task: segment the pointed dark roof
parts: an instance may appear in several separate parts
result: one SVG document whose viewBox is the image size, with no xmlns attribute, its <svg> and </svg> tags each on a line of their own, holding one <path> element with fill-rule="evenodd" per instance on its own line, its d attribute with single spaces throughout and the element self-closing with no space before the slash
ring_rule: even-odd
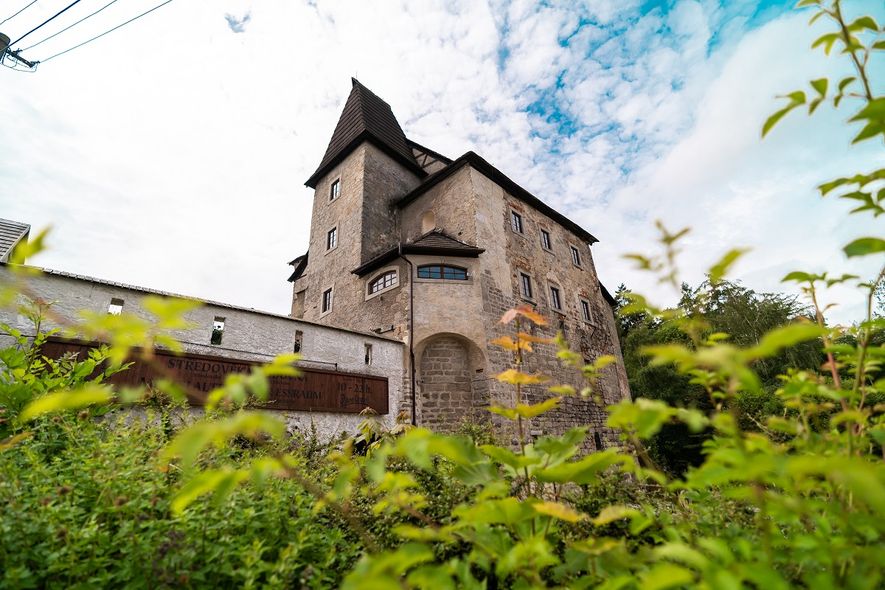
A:
<svg viewBox="0 0 885 590">
<path fill-rule="evenodd" d="M 426 174 L 418 164 L 404 134 L 389 105 L 352 77 L 352 88 L 324 156 L 318 168 L 305 183 L 309 188 L 315 188 L 317 183 L 328 171 L 339 163 L 354 149 L 364 141 L 370 141 L 385 153 L 422 177 Z"/>
<path fill-rule="evenodd" d="M 297 257 L 288 263 L 289 265 L 294 267 L 293 272 L 289 277 L 288 282 L 293 282 L 302 276 L 304 272 L 308 262 L 309 251 L 304 254 Z"/>
</svg>

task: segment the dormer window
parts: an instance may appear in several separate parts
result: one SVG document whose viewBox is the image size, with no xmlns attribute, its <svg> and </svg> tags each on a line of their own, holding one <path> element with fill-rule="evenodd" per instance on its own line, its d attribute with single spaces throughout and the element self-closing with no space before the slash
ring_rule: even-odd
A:
<svg viewBox="0 0 885 590">
<path fill-rule="evenodd" d="M 330 187 L 330 193 L 329 200 L 333 201 L 339 197 L 341 189 L 341 184 L 340 179 L 335 179 L 332 183 Z"/>
<path fill-rule="evenodd" d="M 425 279 L 448 280 L 468 280 L 468 274 L 467 269 L 449 265 L 423 265 L 418 267 L 417 272 L 418 278 Z"/>
<path fill-rule="evenodd" d="M 369 282 L 368 287 L 368 294 L 374 294 L 392 287 L 398 284 L 397 270 L 390 270 L 376 277 L 376 278 Z"/>
</svg>

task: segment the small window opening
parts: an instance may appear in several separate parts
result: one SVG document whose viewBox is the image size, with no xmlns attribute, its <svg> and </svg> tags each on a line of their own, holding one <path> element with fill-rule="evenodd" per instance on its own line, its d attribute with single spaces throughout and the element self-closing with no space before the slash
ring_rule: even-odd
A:
<svg viewBox="0 0 885 590">
<path fill-rule="evenodd" d="M 222 338 L 225 325 L 225 318 L 223 317 L 217 316 L 214 318 L 212 334 L 209 342 L 213 345 L 220 345 L 222 342 Z"/>
<path fill-rule="evenodd" d="M 575 266 L 581 266 L 581 259 L 579 250 L 575 247 L 574 246 L 570 246 L 572 255 L 573 262 Z"/>
<path fill-rule="evenodd" d="M 327 250 L 331 250 L 337 246 L 337 227 L 330 229 L 327 235 Z"/>
<path fill-rule="evenodd" d="M 583 320 L 587 322 L 591 322 L 592 320 L 591 310 L 589 301 L 585 300 L 586 299 L 581 299 L 580 301 Z"/>
<path fill-rule="evenodd" d="M 553 309 L 561 311 L 562 309 L 560 290 L 554 286 L 550 286 L 551 296 L 551 305 Z"/>
<path fill-rule="evenodd" d="M 365 365 L 370 365 L 372 362 L 372 344 L 365 343 L 365 355 L 364 357 Z"/>
<path fill-rule="evenodd" d="M 336 179 L 331 185 L 330 190 L 330 201 L 334 200 L 340 196 L 340 179 Z"/>
<path fill-rule="evenodd" d="M 523 220 L 521 215 L 514 211 L 511 211 L 511 226 L 513 231 L 520 234 L 524 233 L 523 226 Z"/>
<path fill-rule="evenodd" d="M 599 432 L 597 431 L 595 432 L 594 433 L 594 439 L 595 447 L 597 451 L 603 450 L 604 446 Z"/>
<path fill-rule="evenodd" d="M 332 307 L 332 287 L 323 292 L 322 297 L 322 312 L 324 313 L 330 311 Z"/>
<path fill-rule="evenodd" d="M 302 348 L 303 338 L 303 331 L 299 330 L 296 330 L 293 348 L 293 352 L 297 353 L 301 352 Z"/>
<path fill-rule="evenodd" d="M 108 308 L 108 314 L 113 315 L 120 315 L 123 309 L 124 304 L 124 300 L 119 298 L 112 298 Z"/>
<path fill-rule="evenodd" d="M 551 250 L 551 240 L 550 235 L 548 231 L 541 229 L 541 239 L 542 247 L 547 250 Z"/>
<path fill-rule="evenodd" d="M 533 294 L 531 277 L 524 273 L 520 272 L 521 288 L 523 298 L 531 299 L 533 298 Z"/>
</svg>

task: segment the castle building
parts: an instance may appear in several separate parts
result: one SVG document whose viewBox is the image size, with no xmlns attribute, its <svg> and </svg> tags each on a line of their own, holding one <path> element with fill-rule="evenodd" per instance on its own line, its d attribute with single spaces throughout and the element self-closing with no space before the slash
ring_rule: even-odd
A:
<svg viewBox="0 0 885 590">
<path fill-rule="evenodd" d="M 597 238 L 520 186 L 476 153 L 468 152 L 452 160 L 407 138 L 388 104 L 354 79 L 351 91 L 322 160 L 305 185 L 315 190 L 308 252 L 290 262 L 294 269 L 289 279 L 293 284 L 292 317 L 330 326 L 387 335 L 404 342 L 402 404 L 414 423 L 441 430 L 454 430 L 463 419 L 484 419 L 490 404 L 513 404 L 513 387 L 497 381 L 494 376 L 511 366 L 511 353 L 488 343 L 513 330 L 499 321 L 506 310 L 527 303 L 547 318 L 549 325 L 535 329 L 537 335 L 551 337 L 561 331 L 571 348 L 589 362 L 601 355 L 615 355 L 620 361 L 608 367 L 597 385 L 598 398 L 568 397 L 556 410 L 531 421 L 531 434 L 558 434 L 576 425 L 590 425 L 594 447 L 602 446 L 615 435 L 604 427 L 604 405 L 630 397 L 612 310 L 613 299 L 599 281 L 590 248 Z M 586 386 L 578 369 L 560 364 L 554 345 L 540 344 L 529 357 L 522 370 L 550 374 L 553 383 Z M 536 403 L 550 396 L 545 386 L 527 387 L 527 402 Z"/>
</svg>

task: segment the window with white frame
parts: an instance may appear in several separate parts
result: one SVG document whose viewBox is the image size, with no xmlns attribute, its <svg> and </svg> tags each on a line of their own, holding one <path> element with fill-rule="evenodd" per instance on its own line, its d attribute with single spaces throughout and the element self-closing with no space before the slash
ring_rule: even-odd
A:
<svg viewBox="0 0 885 590">
<path fill-rule="evenodd" d="M 540 230 L 541 236 L 541 240 L 542 248 L 546 250 L 552 250 L 551 245 L 551 240 L 550 233 L 546 230 L 542 229 Z"/>
<path fill-rule="evenodd" d="M 398 283 L 398 274 L 396 270 L 389 270 L 379 275 L 368 283 L 368 294 L 373 294 L 397 285 Z"/>
<path fill-rule="evenodd" d="M 124 300 L 119 298 L 112 298 L 108 308 L 108 314 L 113 315 L 120 315 L 123 309 L 124 304 Z"/>
<path fill-rule="evenodd" d="M 213 328 L 210 340 L 211 345 L 219 345 L 222 343 L 222 339 L 225 325 L 225 317 L 215 316 L 213 323 Z"/>
<path fill-rule="evenodd" d="M 327 232 L 327 238 L 326 247 L 327 251 L 333 249 L 337 246 L 337 226 Z"/>
<path fill-rule="evenodd" d="M 523 219 L 521 215 L 515 211 L 511 211 L 511 227 L 513 231 L 520 234 L 524 234 Z"/>
<path fill-rule="evenodd" d="M 340 179 L 335 179 L 337 180 L 333 181 L 330 187 L 330 195 L 329 200 L 332 201 L 340 196 L 341 186 Z"/>
<path fill-rule="evenodd" d="M 331 311 L 333 302 L 333 289 L 329 288 L 322 293 L 322 298 L 321 309 L 322 313 L 326 313 Z"/>
</svg>

